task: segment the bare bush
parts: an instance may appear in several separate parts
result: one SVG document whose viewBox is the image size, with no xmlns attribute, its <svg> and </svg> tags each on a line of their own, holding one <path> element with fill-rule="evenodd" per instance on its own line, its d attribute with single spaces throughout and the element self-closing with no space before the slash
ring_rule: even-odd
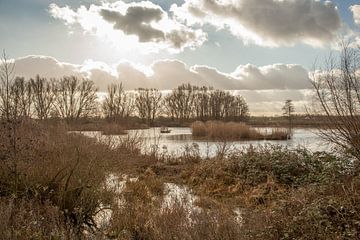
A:
<svg viewBox="0 0 360 240">
<path fill-rule="evenodd" d="M 312 83 L 314 90 L 314 100 L 312 104 L 309 108 L 310 117 L 314 115 L 324 115 L 324 122 L 320 129 L 320 136 L 334 144 L 342 150 L 351 154 L 360 160 L 360 77 L 359 73 L 360 65 L 360 49 L 356 49 L 343 45 L 340 57 L 337 59 L 330 56 L 325 63 L 325 68 L 314 72 L 312 78 Z"/>
</svg>

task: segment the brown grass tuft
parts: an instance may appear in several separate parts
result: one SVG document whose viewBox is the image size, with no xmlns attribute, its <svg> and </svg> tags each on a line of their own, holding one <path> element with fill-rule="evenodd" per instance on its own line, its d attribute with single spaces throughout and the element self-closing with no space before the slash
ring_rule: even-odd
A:
<svg viewBox="0 0 360 240">
<path fill-rule="evenodd" d="M 195 121 L 191 126 L 192 133 L 193 137 L 198 138 L 204 138 L 212 140 L 283 140 L 290 139 L 291 135 L 288 129 L 280 129 L 278 128 L 274 129 L 269 133 L 260 131 L 251 127 L 244 123 L 227 122 L 215 121 L 207 121 L 206 123 L 199 121 Z"/>
</svg>

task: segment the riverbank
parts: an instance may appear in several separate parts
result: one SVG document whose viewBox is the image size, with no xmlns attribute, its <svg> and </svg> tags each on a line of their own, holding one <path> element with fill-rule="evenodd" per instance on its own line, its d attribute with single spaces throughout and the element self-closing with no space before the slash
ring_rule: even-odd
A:
<svg viewBox="0 0 360 240">
<path fill-rule="evenodd" d="M 120 133 L 124 130 L 141 129 L 146 129 L 152 127 L 159 127 L 163 126 L 172 127 L 191 127 L 191 124 L 199 119 L 192 119 L 175 120 L 170 118 L 160 117 L 156 119 L 151 124 L 136 117 L 129 117 L 124 119 L 120 119 L 116 122 L 107 120 L 103 118 L 90 118 L 71 121 L 66 121 L 58 119 L 45 120 L 50 124 L 57 124 L 61 122 L 66 123 L 70 131 L 104 131 L 115 134 Z M 281 116 L 273 117 L 263 117 L 251 116 L 244 122 L 251 127 L 262 127 L 285 128 L 289 128 L 289 123 L 287 119 Z M 316 117 L 310 118 L 306 116 L 294 116 L 292 123 L 292 128 L 319 128 L 323 125 L 324 119 L 321 117 Z M 222 122 L 240 122 L 230 118 L 229 120 L 223 119 Z M 209 121 L 205 119 L 204 122 Z"/>
</svg>

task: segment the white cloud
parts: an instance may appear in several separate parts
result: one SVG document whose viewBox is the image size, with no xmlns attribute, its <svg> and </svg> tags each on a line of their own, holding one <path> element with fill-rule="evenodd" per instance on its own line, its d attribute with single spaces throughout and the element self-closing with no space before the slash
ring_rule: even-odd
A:
<svg viewBox="0 0 360 240">
<path fill-rule="evenodd" d="M 81 76 L 82 74 L 80 70 L 82 66 L 68 63 L 63 63 L 52 57 L 35 55 L 31 55 L 14 60 L 16 72 L 16 75 L 21 76 L 27 78 L 32 78 L 39 74 L 44 77 L 51 78 L 59 78 L 64 76 L 69 75 Z"/>
<path fill-rule="evenodd" d="M 93 4 L 88 7 L 82 6 L 77 9 L 73 10 L 69 6 L 61 7 L 54 3 L 49 5 L 49 12 L 53 18 L 63 20 L 66 25 L 73 27 L 80 26 L 86 34 L 95 35 L 103 40 L 111 43 L 114 48 L 130 50 L 128 48 L 140 49 L 144 52 L 156 52 L 162 49 L 170 50 L 168 52 L 179 52 L 187 48 L 195 48 L 203 44 L 207 39 L 207 35 L 201 30 L 194 30 L 170 17 L 161 7 L 151 2 L 147 1 L 128 3 L 121 1 L 117 1 L 112 3 L 103 2 L 99 5 Z"/>
<path fill-rule="evenodd" d="M 60 62 L 53 57 L 43 56 L 28 56 L 22 58 L 14 59 L 15 65 L 16 75 L 31 78 L 39 74 L 44 77 L 51 78 L 59 78 L 65 75 L 74 75 L 92 80 L 101 91 L 105 91 L 109 84 L 122 82 L 126 89 L 134 89 L 140 87 L 155 87 L 161 89 L 171 89 L 183 83 L 189 83 L 200 86 L 212 86 L 219 89 L 235 90 L 235 93 L 243 95 L 249 104 L 252 113 L 260 115 L 281 113 L 281 107 L 286 99 L 292 99 L 297 107 L 299 113 L 304 111 L 303 107 L 308 97 L 311 87 L 309 82 L 308 73 L 304 68 L 298 65 L 276 64 L 267 66 L 259 67 L 252 65 L 247 65 L 239 66 L 236 70 L 231 73 L 224 73 L 214 68 L 207 66 L 201 66 L 197 65 L 189 67 L 181 61 L 173 60 L 163 60 L 155 62 L 149 66 L 144 66 L 125 61 L 109 67 L 106 63 L 88 60 L 81 64 L 73 64 Z"/>
<path fill-rule="evenodd" d="M 351 10 L 353 14 L 354 22 L 359 25 L 360 25 L 360 5 L 354 5 L 350 7 L 350 11 Z"/>
<path fill-rule="evenodd" d="M 308 72 L 301 65 L 283 64 L 277 64 L 260 67 L 248 64 L 239 66 L 236 70 L 231 73 L 224 73 L 212 67 L 196 65 L 190 67 L 178 60 L 163 60 L 157 61 L 149 66 L 138 65 L 127 61 L 123 61 L 111 67 L 105 63 L 89 60 L 80 65 L 60 62 L 53 57 L 43 56 L 28 56 L 15 60 L 16 71 L 17 75 L 28 78 L 36 76 L 38 74 L 48 78 L 57 78 L 67 75 L 74 75 L 89 78 L 94 81 L 99 88 L 104 90 L 110 82 L 123 82 L 126 89 L 132 89 L 140 87 L 155 87 L 159 89 L 172 89 L 183 83 L 188 83 L 200 86 L 211 86 L 218 89 L 239 90 L 289 90 L 309 89 L 311 86 Z"/>
<path fill-rule="evenodd" d="M 243 40 L 246 43 L 254 43 L 259 45 L 275 47 L 276 46 L 290 46 L 299 43 L 303 43 L 315 46 L 323 45 L 335 39 L 337 32 L 341 27 L 341 21 L 336 6 L 329 1 L 307 0 L 186 0 L 182 6 L 173 5 L 171 10 L 177 18 L 190 26 L 209 24 L 221 29 L 229 29 L 231 33 Z"/>
</svg>

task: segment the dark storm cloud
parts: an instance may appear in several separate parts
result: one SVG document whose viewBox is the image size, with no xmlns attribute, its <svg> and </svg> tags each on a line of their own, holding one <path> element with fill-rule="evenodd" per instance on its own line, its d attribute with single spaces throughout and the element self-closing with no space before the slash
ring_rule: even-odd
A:
<svg viewBox="0 0 360 240">
<path fill-rule="evenodd" d="M 114 23 L 114 28 L 120 30 L 129 35 L 133 34 L 139 37 L 139 42 L 144 42 L 164 40 L 165 36 L 164 32 L 154 28 L 151 26 L 151 22 L 159 22 L 162 18 L 163 12 L 161 9 L 149 8 L 138 6 L 133 6 L 128 8 L 125 15 L 118 12 L 105 9 L 102 9 L 100 13 L 105 20 L 109 22 Z"/>
</svg>

